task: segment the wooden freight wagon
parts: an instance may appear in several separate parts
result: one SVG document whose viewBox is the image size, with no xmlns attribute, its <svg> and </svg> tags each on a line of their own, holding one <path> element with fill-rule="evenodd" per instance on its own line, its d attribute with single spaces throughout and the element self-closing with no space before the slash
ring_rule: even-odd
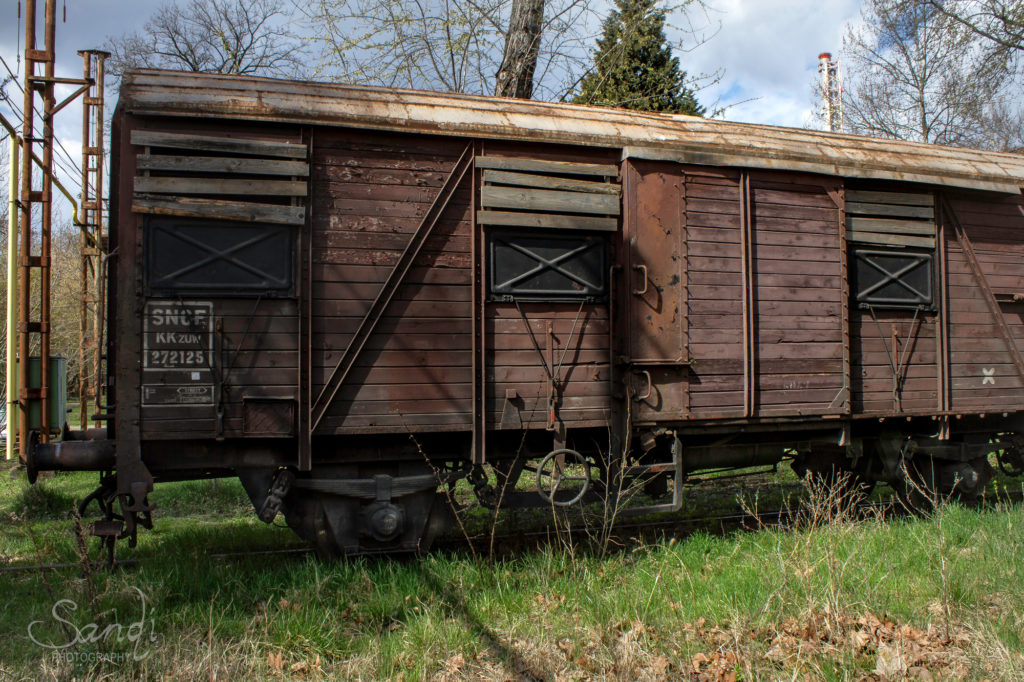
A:
<svg viewBox="0 0 1024 682">
<path fill-rule="evenodd" d="M 485 504 L 624 502 L 616 493 L 623 481 L 640 482 L 667 499 L 644 502 L 646 511 L 679 508 L 681 484 L 695 471 L 773 464 L 788 456 L 800 471 L 849 470 L 862 481 L 923 482 L 969 497 L 988 479 L 990 455 L 1010 472 L 1021 472 L 1024 399 L 1024 157 L 695 118 L 501 99 L 188 73 L 138 71 L 125 74 L 113 126 L 108 364 L 112 415 L 105 439 L 39 446 L 31 455 L 31 468 L 88 468 L 112 472 L 95 495 L 108 514 L 97 533 L 134 536 L 136 523 L 148 521 L 147 494 L 156 480 L 239 475 L 263 519 L 282 513 L 295 530 L 331 553 L 422 549 L 447 518 L 440 487 L 467 476 Z M 540 495 L 512 488 L 528 468 Z"/>
</svg>

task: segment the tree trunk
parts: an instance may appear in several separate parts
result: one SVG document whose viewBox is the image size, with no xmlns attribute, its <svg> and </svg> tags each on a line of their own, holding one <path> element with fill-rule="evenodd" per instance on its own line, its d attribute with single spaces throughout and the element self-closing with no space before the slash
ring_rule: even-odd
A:
<svg viewBox="0 0 1024 682">
<path fill-rule="evenodd" d="M 544 0 L 513 0 L 502 64 L 498 71 L 495 94 L 499 96 L 531 99 L 533 91 L 533 78 L 538 58 L 543 22 Z"/>
</svg>

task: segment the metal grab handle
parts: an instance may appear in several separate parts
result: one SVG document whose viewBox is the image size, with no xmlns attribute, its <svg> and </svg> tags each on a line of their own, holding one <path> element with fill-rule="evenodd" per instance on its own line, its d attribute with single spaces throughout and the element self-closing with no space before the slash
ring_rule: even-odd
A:
<svg viewBox="0 0 1024 682">
<path fill-rule="evenodd" d="M 639 296 L 647 293 L 648 287 L 648 271 L 646 265 L 642 264 L 632 266 L 635 271 L 643 271 L 643 289 L 634 289 L 632 293 Z"/>
<path fill-rule="evenodd" d="M 641 374 L 646 377 L 647 383 L 647 389 L 646 393 L 642 396 L 635 397 L 635 401 L 643 401 L 647 399 L 652 395 L 653 389 L 653 382 L 649 371 L 645 370 L 641 370 Z"/>
</svg>

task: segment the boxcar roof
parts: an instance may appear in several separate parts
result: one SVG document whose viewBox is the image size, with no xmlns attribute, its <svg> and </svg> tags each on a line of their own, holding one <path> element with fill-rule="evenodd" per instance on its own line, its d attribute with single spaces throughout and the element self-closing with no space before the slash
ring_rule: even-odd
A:
<svg viewBox="0 0 1024 682">
<path fill-rule="evenodd" d="M 421 133 L 582 145 L 620 149 L 623 156 L 709 165 L 804 171 L 844 177 L 888 179 L 1014 193 L 1024 188 L 1024 156 L 763 125 L 746 124 L 684 116 L 480 96 L 280 80 L 265 78 L 138 69 L 124 74 L 118 107 L 127 112 L 144 115 L 203 117 L 312 124 Z"/>
</svg>

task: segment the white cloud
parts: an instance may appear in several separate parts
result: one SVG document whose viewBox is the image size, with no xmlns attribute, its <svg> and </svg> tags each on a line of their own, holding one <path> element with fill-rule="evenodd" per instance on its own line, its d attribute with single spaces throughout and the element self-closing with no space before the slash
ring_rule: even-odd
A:
<svg viewBox="0 0 1024 682">
<path fill-rule="evenodd" d="M 153 1 L 125 0 L 92 0 L 88 2 L 67 3 L 65 16 L 62 5 L 58 5 L 56 32 L 57 55 L 56 70 L 57 77 L 82 78 L 82 59 L 76 51 L 101 46 L 109 37 L 139 28 L 160 3 Z M 73 102 L 60 112 L 55 119 L 55 136 L 64 147 L 55 151 L 55 169 L 58 180 L 75 196 L 79 192 L 81 153 L 81 103 Z M 18 59 L 19 48 L 24 50 L 25 3 L 21 2 L 21 20 L 17 16 L 17 0 L 0 0 L 0 53 L 22 82 Z M 9 84 L 6 91 L 14 101 L 17 111 L 0 102 L 0 111 L 7 119 L 20 128 L 21 121 L 18 113 L 23 105 L 23 95 L 16 85 Z M 58 102 L 72 93 L 75 87 L 60 84 L 55 90 Z M 38 6 L 38 48 L 43 46 L 42 24 L 43 2 L 39 1 Z M 57 206 L 62 209 L 63 198 L 57 196 Z M 0 65 L 0 74 L 7 76 L 6 71 Z M 37 116 L 36 125 L 42 125 Z"/>
<path fill-rule="evenodd" d="M 753 98 L 758 99 L 730 108 L 725 115 L 726 119 L 800 127 L 806 123 L 813 107 L 812 89 L 816 76 L 818 54 L 822 52 L 839 53 L 846 24 L 858 16 L 860 0 L 713 0 L 713 18 L 722 24 L 719 33 L 706 44 L 680 57 L 690 73 L 709 72 L 724 67 L 725 75 L 721 82 L 701 93 L 701 101 L 714 102 L 717 98 L 725 105 Z"/>
<path fill-rule="evenodd" d="M 812 86 L 815 79 L 817 55 L 823 51 L 839 52 L 845 23 L 857 16 L 860 0 L 711 0 L 711 20 L 720 24 L 720 30 L 707 44 L 679 55 L 685 69 L 692 74 L 726 70 L 722 81 L 701 91 L 698 98 L 706 104 L 734 105 L 725 112 L 726 119 L 802 127 L 808 122 L 813 105 Z M 161 2 L 126 0 L 95 0 L 84 3 L 68 3 L 66 23 L 57 17 L 58 76 L 80 77 L 82 61 L 75 51 L 101 45 L 107 38 L 140 28 Z M 24 40 L 19 35 L 25 24 L 16 20 L 16 0 L 0 0 L 0 15 L 8 20 L 0 24 L 0 53 L 16 69 L 17 46 Z M 56 133 L 75 162 L 80 162 L 80 107 L 72 104 L 57 117 Z M 69 189 L 77 188 L 78 178 L 59 171 L 61 179 Z M 20 93 L 8 88 L 20 107 Z M 6 116 L 14 118 L 12 111 L 0 106 Z M 672 37 L 682 39 L 679 32 Z"/>
</svg>

